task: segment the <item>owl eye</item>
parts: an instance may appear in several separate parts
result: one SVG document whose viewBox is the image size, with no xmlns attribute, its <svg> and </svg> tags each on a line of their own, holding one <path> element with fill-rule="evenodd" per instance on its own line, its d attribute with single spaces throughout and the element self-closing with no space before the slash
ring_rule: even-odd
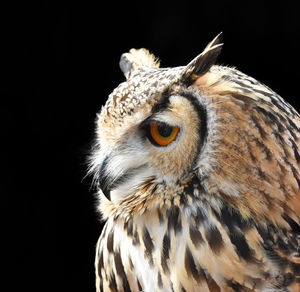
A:
<svg viewBox="0 0 300 292">
<path fill-rule="evenodd" d="M 176 139 L 177 135 L 179 131 L 179 127 L 177 126 L 171 126 L 166 124 L 166 123 L 155 121 L 151 121 L 149 125 L 149 131 L 148 135 L 149 139 L 154 145 L 159 146 L 166 146 Z"/>
</svg>

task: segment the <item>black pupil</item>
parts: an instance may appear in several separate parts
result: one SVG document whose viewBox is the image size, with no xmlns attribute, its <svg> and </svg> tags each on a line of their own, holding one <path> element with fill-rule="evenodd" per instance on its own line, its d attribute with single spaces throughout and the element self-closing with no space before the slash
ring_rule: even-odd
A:
<svg viewBox="0 0 300 292">
<path fill-rule="evenodd" d="M 171 134 L 173 130 L 173 127 L 161 122 L 157 122 L 157 126 L 158 132 L 162 137 L 169 137 Z"/>
</svg>

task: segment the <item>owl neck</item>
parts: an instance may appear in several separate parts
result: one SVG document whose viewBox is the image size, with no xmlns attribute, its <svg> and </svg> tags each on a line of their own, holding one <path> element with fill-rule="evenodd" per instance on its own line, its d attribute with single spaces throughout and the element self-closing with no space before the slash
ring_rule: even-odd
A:
<svg viewBox="0 0 300 292">
<path fill-rule="evenodd" d="M 267 218 L 262 209 L 253 209 L 251 205 L 246 201 L 247 196 L 233 196 L 217 188 L 211 176 L 200 178 L 196 176 L 181 181 L 176 184 L 172 187 L 161 184 L 151 180 L 147 181 L 134 192 L 128 196 L 119 200 L 111 201 L 106 198 L 103 194 L 100 194 L 100 201 L 99 210 L 104 220 L 111 218 L 122 218 L 126 220 L 145 216 L 150 213 L 155 212 L 167 213 L 174 208 L 177 208 L 188 217 L 195 212 L 197 213 L 196 217 L 202 217 L 202 220 L 208 220 L 212 217 L 217 218 L 221 218 L 230 213 L 241 222 L 249 222 L 255 220 L 264 225 L 271 223 L 282 228 L 289 228 L 285 219 L 286 215 L 292 218 L 291 214 L 282 214 L 279 207 L 273 218 Z"/>
<path fill-rule="evenodd" d="M 115 218 L 122 217 L 126 220 L 134 216 L 142 216 L 150 212 L 162 210 L 169 210 L 170 208 L 177 207 L 181 209 L 181 211 L 189 215 L 190 210 L 200 208 L 202 213 L 215 213 L 219 211 L 223 206 L 227 206 L 232 209 L 235 209 L 236 202 L 230 197 L 221 192 L 211 192 L 212 188 L 207 187 L 208 183 L 207 178 L 200 179 L 196 176 L 182 180 L 171 187 L 164 184 L 158 183 L 152 180 L 147 181 L 134 192 L 129 195 L 118 200 L 109 200 L 100 192 L 100 201 L 99 210 L 101 213 L 104 220 L 113 217 Z"/>
</svg>

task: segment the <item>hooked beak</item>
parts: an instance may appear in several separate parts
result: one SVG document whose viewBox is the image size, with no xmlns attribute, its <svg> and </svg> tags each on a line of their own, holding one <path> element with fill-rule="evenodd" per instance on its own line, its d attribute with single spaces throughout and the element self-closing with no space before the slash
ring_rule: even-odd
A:
<svg viewBox="0 0 300 292">
<path fill-rule="evenodd" d="M 105 158 L 99 168 L 99 186 L 101 189 L 103 193 L 108 200 L 110 200 L 110 194 L 111 186 L 109 182 L 110 181 L 107 174 L 106 173 L 106 169 L 108 158 L 109 157 L 105 157 Z"/>
<path fill-rule="evenodd" d="M 106 197 L 107 199 L 111 200 L 111 191 L 115 189 L 120 186 L 126 182 L 130 181 L 131 178 L 136 176 L 136 175 L 142 171 L 145 166 L 145 164 L 135 167 L 131 167 L 120 172 L 114 177 L 108 170 L 109 158 L 107 155 L 99 167 L 99 186 Z"/>
</svg>

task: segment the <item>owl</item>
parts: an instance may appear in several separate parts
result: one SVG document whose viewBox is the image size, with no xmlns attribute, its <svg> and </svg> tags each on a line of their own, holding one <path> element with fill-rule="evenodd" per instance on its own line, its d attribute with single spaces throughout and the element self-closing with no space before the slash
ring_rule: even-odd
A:
<svg viewBox="0 0 300 292">
<path fill-rule="evenodd" d="M 110 95 L 97 118 L 96 142 L 89 169 L 99 190 L 98 194 L 99 200 L 98 209 L 106 223 L 97 244 L 95 266 L 97 291 L 182 291 L 300 291 L 300 150 L 300 117 L 294 108 L 268 87 L 234 68 L 215 64 L 222 47 L 220 34 L 200 54 L 187 65 L 173 68 L 160 68 L 158 60 L 145 49 L 133 49 L 121 56 L 120 67 L 126 78 Z"/>
</svg>

